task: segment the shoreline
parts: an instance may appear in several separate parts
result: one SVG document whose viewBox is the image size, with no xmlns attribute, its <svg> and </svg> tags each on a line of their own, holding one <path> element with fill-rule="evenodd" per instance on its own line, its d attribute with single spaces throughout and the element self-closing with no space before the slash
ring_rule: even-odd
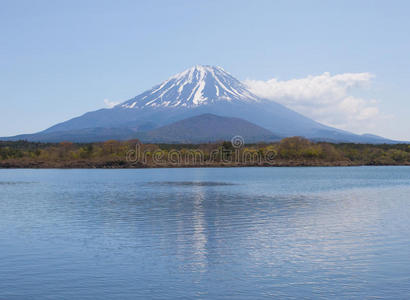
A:
<svg viewBox="0 0 410 300">
<path fill-rule="evenodd" d="M 236 167 L 326 167 L 349 166 L 410 166 L 410 145 L 404 144 L 395 144 L 391 145 L 383 144 L 335 144 L 324 142 L 313 142 L 300 137 L 293 137 L 284 139 L 275 143 L 262 143 L 237 146 L 229 142 L 223 142 L 191 145 L 183 144 L 142 144 L 137 141 L 109 141 L 96 143 L 80 144 L 65 142 L 56 144 L 21 141 L 13 142 L 0 142 L 0 169 L 20 168 L 41 169 L 91 169 L 98 168 L 102 169 L 169 168 L 188 168 L 215 167 L 219 168 Z"/>
<path fill-rule="evenodd" d="M 116 162 L 101 162 L 97 163 L 81 161 L 76 162 L 59 163 L 39 162 L 29 162 L 25 163 L 7 162 L 0 162 L 0 169 L 154 169 L 177 168 L 241 168 L 252 167 L 265 168 L 274 167 L 278 168 L 283 167 L 347 167 L 374 166 L 410 166 L 410 163 L 385 164 L 369 163 L 360 163 L 343 161 L 339 162 L 320 162 L 298 161 L 284 161 L 261 164 L 223 164 L 225 163 L 217 164 L 187 164 L 181 165 L 165 164 L 159 165 L 131 164 L 122 161 Z"/>
</svg>

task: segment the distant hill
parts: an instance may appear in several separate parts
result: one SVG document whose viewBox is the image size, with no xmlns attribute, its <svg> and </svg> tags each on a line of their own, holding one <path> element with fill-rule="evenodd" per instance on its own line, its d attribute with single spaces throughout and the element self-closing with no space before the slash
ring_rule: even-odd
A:
<svg viewBox="0 0 410 300">
<path fill-rule="evenodd" d="M 188 118 L 147 132 L 147 133 L 138 136 L 142 141 L 149 142 L 176 143 L 193 143 L 212 142 L 220 140 L 230 140 L 235 136 L 240 136 L 244 138 L 245 142 L 276 141 L 281 139 L 281 137 L 272 133 L 272 132 L 259 126 L 239 118 L 225 117 L 219 116 L 212 114 L 203 114 L 198 116 Z"/>
</svg>

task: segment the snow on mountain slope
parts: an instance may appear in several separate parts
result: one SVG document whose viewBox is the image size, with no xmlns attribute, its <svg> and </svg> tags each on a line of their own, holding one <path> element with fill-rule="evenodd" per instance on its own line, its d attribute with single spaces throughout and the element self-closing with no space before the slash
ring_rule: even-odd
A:
<svg viewBox="0 0 410 300">
<path fill-rule="evenodd" d="M 245 102 L 258 101 L 258 98 L 249 91 L 242 83 L 220 67 L 206 66 L 197 65 L 173 76 L 167 80 L 140 95 L 119 105 L 124 108 L 165 107 L 196 107 L 200 105 L 215 103 L 217 101 L 224 101 L 231 102 L 236 101 Z"/>
</svg>

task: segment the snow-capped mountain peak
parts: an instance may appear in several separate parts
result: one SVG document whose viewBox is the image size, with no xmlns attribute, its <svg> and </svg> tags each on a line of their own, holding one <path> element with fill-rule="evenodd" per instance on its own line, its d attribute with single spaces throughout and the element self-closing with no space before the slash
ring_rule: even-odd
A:
<svg viewBox="0 0 410 300">
<path fill-rule="evenodd" d="M 197 65 L 196 66 L 174 75 L 167 80 L 147 91 L 119 105 L 120 107 L 127 108 L 162 107 L 195 107 L 220 101 L 239 101 L 243 102 L 258 101 L 258 98 L 247 89 L 245 85 L 231 75 L 222 68 L 217 66 Z"/>
<path fill-rule="evenodd" d="M 277 137 L 302 136 L 316 140 L 352 142 L 388 143 L 393 142 L 379 137 L 369 136 L 361 136 L 334 128 L 326 126 L 295 112 L 278 103 L 259 98 L 248 91 L 244 84 L 219 67 L 205 66 L 196 66 L 175 75 L 151 89 L 136 97 L 110 109 L 100 109 L 55 125 L 43 131 L 30 135 L 23 135 L 6 138 L 6 140 L 26 140 L 48 142 L 70 141 L 81 142 L 102 141 L 116 139 L 145 139 L 150 142 L 169 142 L 171 137 L 176 138 L 170 142 L 180 141 L 189 143 L 214 141 L 229 137 L 226 133 L 229 128 L 231 136 L 238 135 L 247 136 L 247 139 L 269 140 L 273 134 Z"/>
</svg>

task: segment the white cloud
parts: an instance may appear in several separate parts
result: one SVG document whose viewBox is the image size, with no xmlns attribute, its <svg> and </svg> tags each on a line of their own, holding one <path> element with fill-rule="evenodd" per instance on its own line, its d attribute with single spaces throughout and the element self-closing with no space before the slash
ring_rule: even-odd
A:
<svg viewBox="0 0 410 300">
<path fill-rule="evenodd" d="M 110 101 L 109 99 L 104 99 L 104 105 L 105 103 L 106 107 L 111 108 L 119 104 L 119 102 Z"/>
<path fill-rule="evenodd" d="M 245 83 L 253 93 L 261 97 L 278 102 L 313 119 L 325 124 L 347 130 L 359 133 L 367 132 L 375 128 L 376 124 L 387 117 L 380 112 L 377 106 L 378 101 L 374 99 L 368 99 L 361 97 L 356 97 L 351 93 L 358 90 L 368 88 L 374 75 L 367 73 L 347 73 L 335 75 L 326 72 L 321 75 L 313 76 L 311 75 L 305 78 L 280 81 L 274 78 L 266 81 L 256 80 L 246 80 Z"/>
</svg>

